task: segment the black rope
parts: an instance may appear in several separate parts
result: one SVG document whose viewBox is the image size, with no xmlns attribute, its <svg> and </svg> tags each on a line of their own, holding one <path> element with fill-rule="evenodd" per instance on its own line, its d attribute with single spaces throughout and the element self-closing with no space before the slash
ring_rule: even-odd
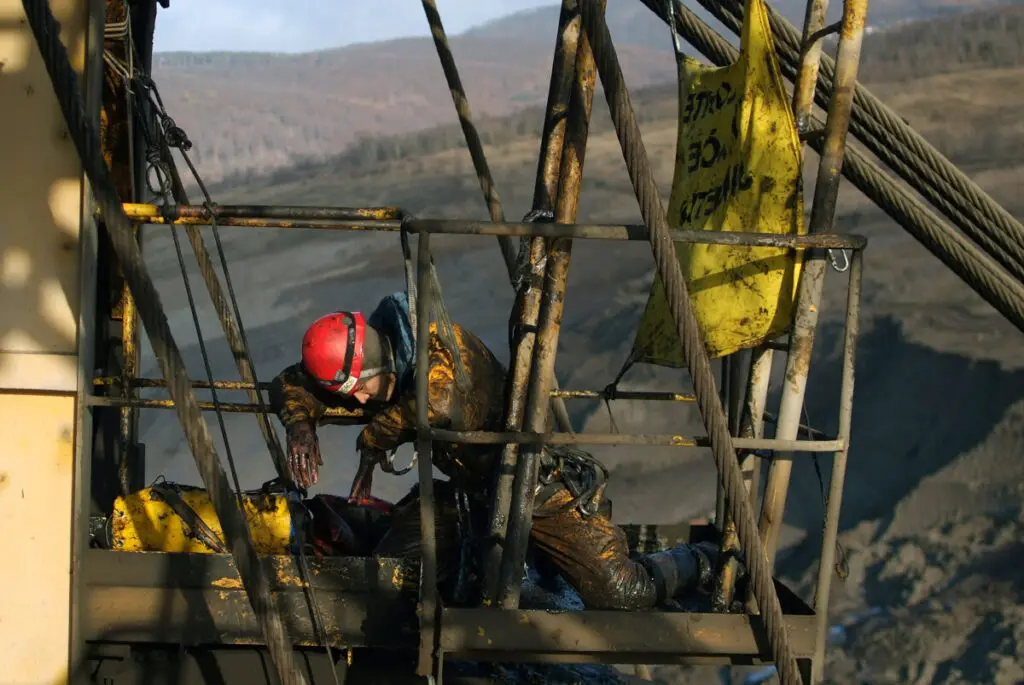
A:
<svg viewBox="0 0 1024 685">
<path fill-rule="evenodd" d="M 37 42 L 69 131 L 108 229 L 106 233 L 121 265 L 125 280 L 137 303 L 140 317 L 151 342 L 200 473 L 220 521 L 244 588 L 251 603 L 282 685 L 305 685 L 306 680 L 297 668 L 282 620 L 273 602 L 268 579 L 255 552 L 249 529 L 239 511 L 191 385 L 187 370 L 170 328 L 160 297 L 146 268 L 130 222 L 124 213 L 121 202 L 103 158 L 100 137 L 93 123 L 86 115 L 78 77 L 59 38 L 60 30 L 46 0 L 22 0 L 28 21 Z"/>
<path fill-rule="evenodd" d="M 202 193 L 224 278 L 232 312 L 226 311 L 216 275 L 197 227 L 191 227 L 196 235 L 193 244 L 201 269 L 205 261 L 209 281 L 211 297 L 216 304 L 225 334 L 229 341 L 235 331 L 242 357 L 236 359 L 241 375 L 256 388 L 250 395 L 255 397 L 263 420 L 267 420 L 268 410 L 260 390 L 240 310 L 217 221 L 217 207 L 191 158 L 187 153 L 192 144 L 184 130 L 177 126 L 167 114 L 155 83 L 150 78 L 147 84 L 157 101 L 166 147 L 177 147 Z M 326 651 L 335 685 L 340 684 L 320 605 L 317 599 L 311 572 L 306 554 L 304 507 L 299 503 L 289 502 L 290 515 L 301 520 L 296 527 L 296 559 L 318 641 Z M 288 493 L 299 492 L 283 465 L 283 455 L 276 434 L 268 421 L 264 433 L 279 473 L 278 477 L 289 485 Z M 234 349 L 237 358 L 239 350 Z"/>
<path fill-rule="evenodd" d="M 185 230 L 197 260 L 198 266 L 219 318 L 223 332 L 235 358 L 237 368 L 243 380 L 258 388 L 258 379 L 252 359 L 234 288 L 216 221 L 216 208 L 185 148 L 179 149 L 204 196 L 225 277 L 228 294 L 226 299 L 209 251 L 198 226 L 186 225 Z M 160 125 L 155 137 L 159 139 L 159 163 L 156 168 L 162 171 L 169 180 L 172 191 L 180 205 L 189 203 L 175 165 L 170 144 L 171 139 L 191 150 L 192 145 L 186 133 L 174 124 L 167 114 L 155 83 L 147 76 L 139 74 L 137 78 L 139 89 L 152 94 L 149 101 L 154 108 L 154 114 Z M 269 411 L 259 390 L 253 389 L 247 392 L 251 401 L 259 406 L 258 421 L 279 478 L 283 481 L 290 481 L 279 439 L 269 419 Z M 167 136 L 167 131 L 179 131 L 171 137 Z M 147 120 L 142 128 L 145 133 L 149 125 Z M 228 299 L 234 312 L 228 309 Z"/>
<path fill-rule="evenodd" d="M 240 506 L 244 513 L 244 507 L 241 497 L 241 488 L 236 466 L 231 449 L 226 423 L 217 391 L 214 385 L 214 376 L 199 318 L 196 304 L 176 225 L 172 224 L 170 228 L 178 262 L 195 330 L 206 375 L 210 385 L 211 396 L 225 448 L 225 453 Z M 161 200 L 166 202 L 167 196 L 171 191 L 171 173 L 160 149 L 153 140 L 153 134 L 145 116 L 137 117 L 142 123 L 141 128 L 148 147 L 146 158 L 151 167 L 158 175 Z"/>
<path fill-rule="evenodd" d="M 239 504 L 244 514 L 244 508 L 241 498 L 241 488 L 236 466 L 230 446 L 230 441 L 217 390 L 214 386 L 214 376 L 201 326 L 193 293 L 176 226 L 171 225 L 171 233 L 195 329 L 203 363 L 207 378 L 210 384 L 210 391 L 216 415 L 224 442 L 225 453 L 230 470 L 236 493 L 239 499 Z"/>
</svg>

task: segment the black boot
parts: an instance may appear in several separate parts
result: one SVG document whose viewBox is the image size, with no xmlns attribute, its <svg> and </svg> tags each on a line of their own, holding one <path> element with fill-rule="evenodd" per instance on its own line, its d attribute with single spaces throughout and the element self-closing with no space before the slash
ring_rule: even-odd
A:
<svg viewBox="0 0 1024 685">
<path fill-rule="evenodd" d="M 720 553 L 720 548 L 706 541 L 695 544 L 682 544 L 669 550 L 645 556 L 639 560 L 650 572 L 656 584 L 659 603 L 677 598 L 686 593 L 695 591 L 711 593 L 714 583 L 714 573 Z"/>
</svg>

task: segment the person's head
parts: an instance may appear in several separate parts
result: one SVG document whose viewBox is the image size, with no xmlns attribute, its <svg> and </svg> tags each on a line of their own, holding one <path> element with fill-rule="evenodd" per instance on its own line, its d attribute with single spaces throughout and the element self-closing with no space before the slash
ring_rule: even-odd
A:
<svg viewBox="0 0 1024 685">
<path fill-rule="evenodd" d="M 302 364 L 307 373 L 329 392 L 352 398 L 364 404 L 369 400 L 387 401 L 393 392 L 395 377 L 390 344 L 377 330 L 367 324 L 360 312 L 336 312 L 321 317 L 314 321 L 304 333 L 302 345 Z"/>
</svg>

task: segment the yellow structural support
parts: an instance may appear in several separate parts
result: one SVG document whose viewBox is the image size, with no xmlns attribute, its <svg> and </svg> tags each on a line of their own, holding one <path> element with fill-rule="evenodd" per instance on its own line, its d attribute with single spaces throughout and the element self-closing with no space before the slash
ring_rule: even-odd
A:
<svg viewBox="0 0 1024 685">
<path fill-rule="evenodd" d="M 91 320 L 94 295 L 95 234 L 83 206 L 85 191 L 82 169 L 34 37 L 26 21 L 21 0 L 0 0 L 0 107 L 4 122 L 0 129 L 0 305 L 0 537 L 14 550 L 0 567 L 0 680 L 6 685 L 47 685 L 68 682 L 76 650 L 73 646 L 76 555 L 75 482 L 84 482 L 89 462 L 78 450 L 81 406 L 77 397 L 85 377 L 80 359 L 80 344 L 90 345 L 80 323 Z M 102 6 L 88 0 L 49 0 L 74 66 L 82 71 L 102 25 Z"/>
</svg>

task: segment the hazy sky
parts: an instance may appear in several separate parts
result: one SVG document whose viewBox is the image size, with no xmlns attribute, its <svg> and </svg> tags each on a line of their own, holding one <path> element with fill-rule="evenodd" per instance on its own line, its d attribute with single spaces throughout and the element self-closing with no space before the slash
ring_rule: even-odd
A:
<svg viewBox="0 0 1024 685">
<path fill-rule="evenodd" d="M 224 50 L 241 51 L 300 52 L 406 36 L 428 35 L 426 20 L 420 0 L 171 0 L 169 10 L 159 9 L 154 49 L 158 52 L 179 50 L 192 51 Z M 436 0 L 446 31 L 452 35 L 484 22 L 525 9 L 555 4 L 558 0 Z"/>
</svg>

